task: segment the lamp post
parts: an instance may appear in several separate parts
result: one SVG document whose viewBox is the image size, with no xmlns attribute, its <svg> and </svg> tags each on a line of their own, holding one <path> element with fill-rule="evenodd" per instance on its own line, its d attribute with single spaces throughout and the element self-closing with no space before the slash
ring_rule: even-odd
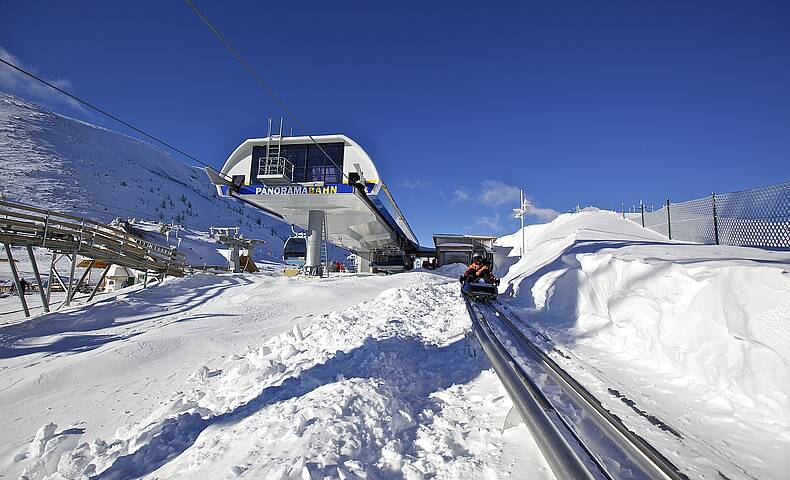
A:
<svg viewBox="0 0 790 480">
<path fill-rule="evenodd" d="M 523 256 L 525 249 L 524 217 L 532 206 L 530 202 L 525 198 L 522 189 L 520 192 L 520 207 L 513 210 L 514 214 L 514 218 L 521 219 L 521 230 L 522 242 L 520 255 Z"/>
</svg>

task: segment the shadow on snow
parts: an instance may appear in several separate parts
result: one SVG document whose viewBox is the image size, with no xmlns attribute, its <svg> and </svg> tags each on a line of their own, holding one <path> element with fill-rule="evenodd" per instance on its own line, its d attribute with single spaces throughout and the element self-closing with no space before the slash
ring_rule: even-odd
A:
<svg viewBox="0 0 790 480">
<path fill-rule="evenodd" d="M 72 353 L 92 349 L 114 341 L 126 339 L 144 332 L 130 331 L 95 333 L 105 329 L 132 326 L 143 322 L 162 319 L 156 326 L 201 318 L 205 316 L 233 316 L 229 314 L 216 314 L 194 315 L 183 319 L 177 316 L 201 306 L 222 294 L 225 290 L 254 282 L 242 276 L 224 277 L 196 276 L 185 280 L 157 285 L 116 297 L 104 299 L 66 312 L 54 312 L 35 317 L 25 322 L 0 327 L 0 359 L 14 358 L 34 353 Z M 52 336 L 62 336 L 52 341 L 43 340 Z"/>
<path fill-rule="evenodd" d="M 257 397 L 229 412 L 204 419 L 198 413 L 185 413 L 166 421 L 160 433 L 134 453 L 119 458 L 106 470 L 92 478 L 96 480 L 138 478 L 154 471 L 187 450 L 206 428 L 215 425 L 220 427 L 232 425 L 256 414 L 272 404 L 303 396 L 322 386 L 338 382 L 338 374 L 346 378 L 371 378 L 385 382 L 405 404 L 413 407 L 412 416 L 416 417 L 424 409 L 438 410 L 438 405 L 430 398 L 430 394 L 447 388 L 455 384 L 465 384 L 477 377 L 488 365 L 482 354 L 474 358 L 469 357 L 466 341 L 462 338 L 447 346 L 426 345 L 415 338 L 392 337 L 379 340 L 369 338 L 361 345 L 348 353 L 340 351 L 325 363 L 313 366 L 279 385 L 266 388 Z M 418 430 L 416 425 L 400 431 L 396 434 L 404 446 L 411 446 Z M 399 477 L 401 472 L 371 471 L 377 478 L 394 476 Z M 366 448 L 379 451 L 383 447 L 372 441 Z M 380 451 L 372 457 L 380 457 Z"/>
</svg>

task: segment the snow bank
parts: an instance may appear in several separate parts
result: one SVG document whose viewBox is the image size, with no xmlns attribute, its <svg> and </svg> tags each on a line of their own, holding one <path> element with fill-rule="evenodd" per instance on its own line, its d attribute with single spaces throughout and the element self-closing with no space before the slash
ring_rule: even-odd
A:
<svg viewBox="0 0 790 480">
<path fill-rule="evenodd" d="M 577 342 L 592 344 L 640 365 L 671 370 L 690 381 L 690 386 L 713 402 L 735 409 L 756 409 L 770 416 L 780 417 L 789 410 L 788 397 L 790 393 L 790 323 L 790 274 L 781 268 L 753 266 L 694 267 L 670 262 L 651 262 L 640 259 L 623 259 L 611 254 L 578 256 L 575 262 L 568 261 L 568 270 L 555 279 L 533 287 L 537 306 L 559 316 L 576 316 L 570 332 Z"/>
<path fill-rule="evenodd" d="M 787 441 L 786 432 L 790 427 L 790 311 L 790 253 L 737 247 L 710 246 L 673 242 L 609 212 L 591 211 L 563 215 L 551 223 L 526 227 L 527 255 L 514 261 L 502 282 L 510 304 L 559 342 L 611 378 L 623 381 L 646 402 L 678 402 L 678 406 L 661 405 L 669 418 L 689 412 L 708 417 L 707 425 L 687 427 L 708 438 L 726 438 L 718 428 L 736 422 L 740 426 L 727 435 L 737 439 L 749 434 L 754 441 L 749 453 L 760 459 L 762 473 L 776 474 L 782 468 L 781 447 L 766 448 L 765 434 Z M 498 240 L 499 247 L 520 249 L 520 232 Z"/>
<path fill-rule="evenodd" d="M 457 279 L 467 270 L 468 266 L 464 264 L 460 263 L 454 263 L 452 264 L 444 265 L 435 269 L 435 273 L 455 279 Z"/>
</svg>

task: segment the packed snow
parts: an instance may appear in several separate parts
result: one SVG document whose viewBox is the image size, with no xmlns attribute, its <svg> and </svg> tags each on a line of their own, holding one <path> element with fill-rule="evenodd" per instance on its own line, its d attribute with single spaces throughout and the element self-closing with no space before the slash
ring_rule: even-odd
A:
<svg viewBox="0 0 790 480">
<path fill-rule="evenodd" d="M 469 324 L 455 278 L 420 272 L 392 276 L 346 275 L 322 280 L 259 275 L 198 275 L 143 289 L 136 287 L 96 302 L 1 329 L 0 400 L 12 413 L 1 420 L 6 440 L 0 448 L 1 469 L 21 478 L 226 478 L 240 476 L 252 478 L 490 478 L 525 475 L 530 478 L 553 478 L 550 471 L 524 426 L 501 433 L 504 418 L 512 404 L 483 356 L 464 337 Z"/>
<path fill-rule="evenodd" d="M 631 418 L 631 425 L 694 477 L 716 478 L 719 471 L 728 478 L 788 478 L 790 467 L 790 252 L 770 251 L 752 248 L 702 245 L 672 241 L 609 212 L 592 210 L 575 214 L 564 214 L 551 223 L 525 228 L 526 254 L 522 259 L 512 255 L 521 249 L 521 232 L 499 239 L 499 248 L 511 257 L 501 287 L 508 306 L 522 319 L 526 332 L 536 328 L 553 339 L 556 358 L 587 384 L 609 408 Z M 623 397 L 662 423 L 665 431 L 651 426 L 623 401 Z M 683 440 L 668 432 L 669 428 L 679 433 Z"/>
</svg>

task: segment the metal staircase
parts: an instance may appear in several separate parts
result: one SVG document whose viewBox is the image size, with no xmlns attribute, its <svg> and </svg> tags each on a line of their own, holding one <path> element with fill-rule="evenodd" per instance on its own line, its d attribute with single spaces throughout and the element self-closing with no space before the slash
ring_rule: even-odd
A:
<svg viewBox="0 0 790 480">
<path fill-rule="evenodd" d="M 266 157 L 261 159 L 258 168 L 258 177 L 267 186 L 286 185 L 293 183 L 294 168 L 293 164 L 281 155 L 282 151 L 282 140 L 283 118 L 280 119 L 279 132 L 275 134 L 272 130 L 272 118 L 268 118 L 268 131 L 266 143 L 267 151 Z"/>
<path fill-rule="evenodd" d="M 272 120 L 271 116 L 268 120 L 267 149 L 267 159 L 272 158 L 280 158 L 281 147 L 282 143 L 282 136 L 283 118 L 280 119 L 279 134 L 273 134 L 272 129 Z M 276 143 L 271 141 L 276 140 Z"/>
<path fill-rule="evenodd" d="M 328 246 L 327 242 L 328 236 L 327 223 L 327 219 L 326 212 L 323 212 L 324 219 L 323 224 L 322 232 L 321 253 L 321 262 L 323 266 L 322 277 L 324 276 L 329 277 L 329 273 L 330 261 L 328 255 Z"/>
</svg>

